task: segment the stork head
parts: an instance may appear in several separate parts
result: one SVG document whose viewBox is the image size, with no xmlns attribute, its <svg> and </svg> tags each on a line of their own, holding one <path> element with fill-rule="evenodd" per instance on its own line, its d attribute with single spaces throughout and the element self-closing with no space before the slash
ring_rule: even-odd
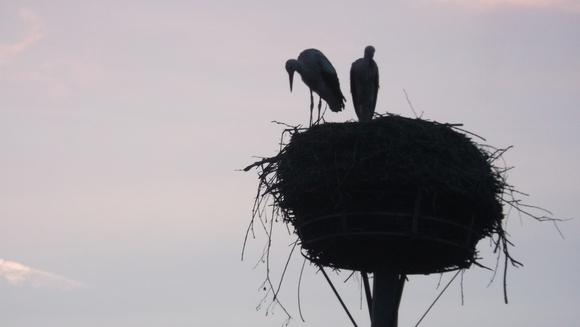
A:
<svg viewBox="0 0 580 327">
<path fill-rule="evenodd" d="M 364 51 L 364 57 L 367 58 L 372 59 L 374 57 L 375 49 L 374 47 L 369 45 L 369 46 L 366 47 Z"/>
<path fill-rule="evenodd" d="M 295 59 L 291 59 L 287 61 L 285 66 L 287 73 L 288 71 L 289 77 L 290 86 L 290 90 L 292 93 L 293 81 L 293 77 L 296 70 L 297 62 Z"/>
</svg>

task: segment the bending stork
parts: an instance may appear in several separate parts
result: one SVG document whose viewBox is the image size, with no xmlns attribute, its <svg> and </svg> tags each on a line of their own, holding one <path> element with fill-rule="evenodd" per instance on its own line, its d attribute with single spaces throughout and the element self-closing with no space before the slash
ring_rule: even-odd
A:
<svg viewBox="0 0 580 327">
<path fill-rule="evenodd" d="M 319 50 L 313 49 L 308 49 L 301 52 L 297 59 L 291 59 L 287 61 L 285 67 L 289 75 L 290 87 L 292 93 L 294 71 L 300 74 L 303 81 L 310 89 L 310 97 L 311 101 L 310 110 L 310 127 L 312 124 L 312 114 L 314 105 L 312 91 L 316 92 L 320 97 L 318 108 L 318 118 L 317 123 L 320 119 L 321 103 L 323 98 L 333 112 L 341 112 L 344 108 L 346 99 L 344 97 L 340 89 L 340 86 L 336 71 L 328 59 Z"/>
<path fill-rule="evenodd" d="M 375 50 L 373 46 L 366 46 L 364 53 L 364 57 L 357 60 L 352 64 L 350 72 L 350 81 L 353 103 L 357 116 L 361 122 L 366 121 L 371 121 L 375 110 L 379 85 L 379 76 L 378 67 L 373 58 Z"/>
</svg>

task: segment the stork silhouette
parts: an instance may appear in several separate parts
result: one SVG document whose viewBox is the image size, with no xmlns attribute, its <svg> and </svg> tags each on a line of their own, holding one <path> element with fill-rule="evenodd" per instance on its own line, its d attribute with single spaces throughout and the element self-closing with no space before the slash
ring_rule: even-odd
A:
<svg viewBox="0 0 580 327">
<path fill-rule="evenodd" d="M 357 116 L 361 122 L 366 121 L 371 121 L 375 110 L 379 86 L 379 74 L 377 65 L 373 58 L 375 50 L 373 46 L 367 46 L 364 51 L 364 57 L 357 60 L 352 64 L 350 72 L 350 84 L 353 103 Z"/>
<path fill-rule="evenodd" d="M 313 96 L 312 92 L 316 92 L 320 98 L 318 106 L 318 117 L 317 122 L 320 122 L 321 103 L 324 98 L 332 112 L 339 112 L 343 110 L 345 106 L 344 102 L 346 101 L 340 89 L 340 85 L 336 71 L 330 62 L 323 53 L 316 49 L 308 49 L 301 52 L 297 59 L 291 59 L 287 61 L 285 67 L 289 75 L 290 87 L 292 93 L 294 71 L 300 74 L 303 81 L 310 89 L 310 97 L 311 101 L 310 110 L 310 127 L 312 124 L 312 115 L 314 104 Z"/>
</svg>

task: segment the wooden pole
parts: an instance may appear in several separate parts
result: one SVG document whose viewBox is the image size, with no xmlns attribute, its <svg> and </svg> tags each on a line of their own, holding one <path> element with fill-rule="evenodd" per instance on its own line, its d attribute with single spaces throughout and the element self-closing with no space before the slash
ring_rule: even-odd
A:
<svg viewBox="0 0 580 327">
<path fill-rule="evenodd" d="M 397 327 L 398 311 L 402 290 L 404 283 L 405 277 L 400 275 L 396 272 L 387 268 L 383 268 L 374 272 L 374 274 L 372 308 L 371 327 Z"/>
</svg>

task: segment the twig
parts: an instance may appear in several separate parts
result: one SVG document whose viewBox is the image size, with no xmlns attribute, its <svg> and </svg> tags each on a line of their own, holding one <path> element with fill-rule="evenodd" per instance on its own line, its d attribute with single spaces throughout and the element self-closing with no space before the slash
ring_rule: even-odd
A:
<svg viewBox="0 0 580 327">
<path fill-rule="evenodd" d="M 248 171 L 254 167 L 264 165 L 262 164 L 268 163 L 272 163 L 278 161 L 279 155 L 276 155 L 278 156 L 267 158 L 263 158 L 263 159 L 252 164 L 243 169 L 243 171 L 247 172 Z"/>
<path fill-rule="evenodd" d="M 305 320 L 302 314 L 301 308 L 300 293 L 301 280 L 302 280 L 303 273 L 307 258 L 304 258 L 303 263 L 301 270 L 299 279 L 298 284 L 298 307 L 299 315 L 302 321 L 305 322 Z"/>
<path fill-rule="evenodd" d="M 420 116 L 417 116 L 417 115 L 410 101 L 406 91 L 407 90 L 403 89 L 404 93 L 405 93 L 406 99 L 408 103 L 416 118 L 420 118 Z"/>
</svg>

